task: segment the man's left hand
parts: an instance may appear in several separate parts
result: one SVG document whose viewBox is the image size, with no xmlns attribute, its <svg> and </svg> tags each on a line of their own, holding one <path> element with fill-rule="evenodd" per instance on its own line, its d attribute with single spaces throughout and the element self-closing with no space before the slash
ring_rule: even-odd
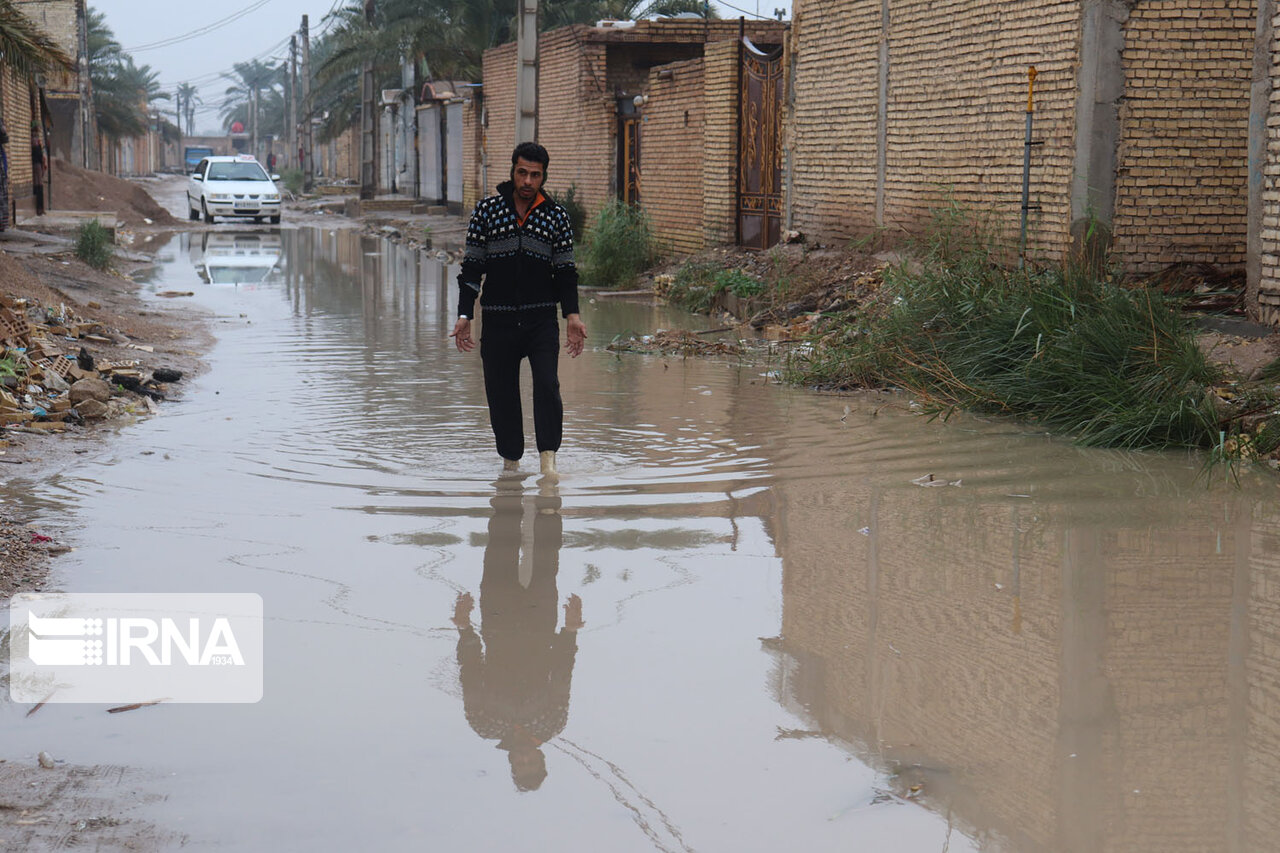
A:
<svg viewBox="0 0 1280 853">
<path fill-rule="evenodd" d="M 587 331 L 585 326 L 578 314 L 570 314 L 567 318 L 566 331 L 567 341 L 565 347 L 570 356 L 575 358 L 583 352 Z"/>
</svg>

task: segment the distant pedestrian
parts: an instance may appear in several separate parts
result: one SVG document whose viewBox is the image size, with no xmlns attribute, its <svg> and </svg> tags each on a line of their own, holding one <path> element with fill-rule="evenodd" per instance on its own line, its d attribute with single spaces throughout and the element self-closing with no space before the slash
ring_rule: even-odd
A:
<svg viewBox="0 0 1280 853">
<path fill-rule="evenodd" d="M 556 454 L 562 441 L 563 409 L 558 378 L 559 323 L 555 313 L 558 304 L 566 320 L 566 351 L 575 358 L 583 351 L 587 330 L 580 317 L 571 219 L 565 209 L 542 194 L 550 157 L 545 147 L 528 141 L 517 146 L 512 155 L 511 180 L 498 185 L 496 194 L 477 203 L 469 224 L 464 257 L 459 275 L 459 315 L 452 334 L 459 352 L 471 352 L 475 347 L 471 329 L 477 297 L 484 317 L 481 354 L 491 425 L 505 471 L 517 470 L 525 445 L 519 381 L 521 361 L 528 357 L 532 374 L 535 433 L 543 475 L 556 475 Z"/>
<path fill-rule="evenodd" d="M 39 123 L 32 121 L 31 130 L 31 150 L 33 173 L 33 193 L 35 198 L 36 216 L 42 216 L 45 212 L 45 204 L 44 187 L 48 166 L 48 160 Z"/>
<path fill-rule="evenodd" d="M 276 169 L 277 159 L 276 154 L 272 152 L 268 154 L 268 168 L 270 172 L 274 173 Z"/>
</svg>

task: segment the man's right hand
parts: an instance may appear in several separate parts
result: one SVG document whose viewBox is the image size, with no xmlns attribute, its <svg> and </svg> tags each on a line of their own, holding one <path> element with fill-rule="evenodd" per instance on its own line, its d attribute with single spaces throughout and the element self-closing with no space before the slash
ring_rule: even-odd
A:
<svg viewBox="0 0 1280 853">
<path fill-rule="evenodd" d="M 457 349 L 461 352 L 469 352 L 475 349 L 475 343 L 471 336 L 471 320 L 464 318 L 459 318 L 456 323 L 454 330 L 449 337 L 454 338 Z"/>
</svg>

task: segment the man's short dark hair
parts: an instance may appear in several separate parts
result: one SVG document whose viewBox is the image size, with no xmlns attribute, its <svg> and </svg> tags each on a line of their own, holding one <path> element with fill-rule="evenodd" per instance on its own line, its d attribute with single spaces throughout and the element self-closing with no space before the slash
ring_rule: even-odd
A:
<svg viewBox="0 0 1280 853">
<path fill-rule="evenodd" d="M 523 142 L 516 146 L 513 152 L 511 160 L 512 167 L 514 167 L 519 159 L 537 163 L 541 165 L 545 175 L 549 162 L 549 155 L 545 147 L 535 142 Z"/>
</svg>

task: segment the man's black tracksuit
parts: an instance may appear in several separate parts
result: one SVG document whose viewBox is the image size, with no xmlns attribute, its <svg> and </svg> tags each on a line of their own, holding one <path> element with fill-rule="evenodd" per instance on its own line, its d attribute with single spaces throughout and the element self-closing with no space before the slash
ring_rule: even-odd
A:
<svg viewBox="0 0 1280 853">
<path fill-rule="evenodd" d="M 524 454 L 524 436 L 519 384 L 520 361 L 528 357 L 532 373 L 536 444 L 539 452 L 559 450 L 562 436 L 563 410 L 558 381 L 559 325 L 556 310 L 557 303 L 566 317 L 579 311 L 572 225 L 565 209 L 543 196 L 520 223 L 513 202 L 514 183 L 509 181 L 498 185 L 498 194 L 482 200 L 472 213 L 466 239 L 466 249 L 459 276 L 459 314 L 473 318 L 477 296 L 484 316 L 481 338 L 481 353 L 490 418 L 498 452 L 504 459 L 517 460 Z"/>
</svg>

